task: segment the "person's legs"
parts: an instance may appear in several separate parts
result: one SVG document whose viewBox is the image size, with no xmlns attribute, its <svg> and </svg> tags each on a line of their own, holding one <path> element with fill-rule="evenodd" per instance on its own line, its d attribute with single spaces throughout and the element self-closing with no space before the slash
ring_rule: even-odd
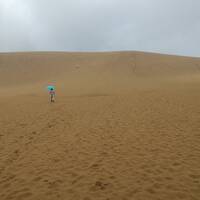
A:
<svg viewBox="0 0 200 200">
<path fill-rule="evenodd" d="M 55 102 L 54 98 L 55 98 L 53 94 L 51 94 L 51 102 Z"/>
</svg>

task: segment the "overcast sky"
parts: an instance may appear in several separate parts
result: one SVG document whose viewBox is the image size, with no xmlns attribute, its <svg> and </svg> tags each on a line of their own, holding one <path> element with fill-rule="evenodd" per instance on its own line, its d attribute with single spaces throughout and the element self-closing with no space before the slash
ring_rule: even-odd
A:
<svg viewBox="0 0 200 200">
<path fill-rule="evenodd" d="M 133 50 L 195 56 L 200 56 L 200 0 L 0 0 L 0 52 L 15 51 L 104 51 Z"/>
</svg>

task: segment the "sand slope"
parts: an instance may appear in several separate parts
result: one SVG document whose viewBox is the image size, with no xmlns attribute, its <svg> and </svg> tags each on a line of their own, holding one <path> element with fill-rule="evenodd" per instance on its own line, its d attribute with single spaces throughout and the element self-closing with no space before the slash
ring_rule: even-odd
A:
<svg viewBox="0 0 200 200">
<path fill-rule="evenodd" d="M 0 54 L 0 176 L 0 199 L 13 200 L 29 199 L 34 200 L 53 200 L 57 199 L 90 200 L 96 199 L 103 200 L 123 200 L 133 199 L 146 200 L 191 199 L 198 200 L 200 196 L 200 78 L 200 59 L 196 58 L 182 57 L 136 52 L 86 53 L 55 53 L 28 53 Z M 55 83 L 57 87 L 57 100 L 55 104 L 49 104 L 45 88 L 48 83 Z"/>
<path fill-rule="evenodd" d="M 177 78 L 182 78 L 191 80 L 191 77 L 198 75 L 199 80 L 200 64 L 200 59 L 198 58 L 181 57 L 138 52 L 122 52 L 100 53 L 62 53 L 44 52 L 42 53 L 26 53 L 0 54 L 0 89 L 18 88 L 18 86 L 25 87 L 35 87 L 36 92 L 48 83 L 55 83 L 59 89 L 68 89 L 66 94 L 73 94 L 76 90 L 78 95 L 81 93 L 105 92 L 112 93 L 117 91 L 115 90 L 126 91 L 132 89 L 138 86 L 153 86 L 157 85 L 157 83 L 176 80 L 174 81 L 177 82 Z"/>
</svg>

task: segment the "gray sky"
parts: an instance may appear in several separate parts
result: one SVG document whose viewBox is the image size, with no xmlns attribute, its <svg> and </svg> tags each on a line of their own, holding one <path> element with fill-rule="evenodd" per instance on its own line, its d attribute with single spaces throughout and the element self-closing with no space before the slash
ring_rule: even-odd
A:
<svg viewBox="0 0 200 200">
<path fill-rule="evenodd" d="M 200 56 L 200 0 L 0 0 L 0 52 L 9 51 L 101 51 L 130 50 L 147 51 L 183 55 Z"/>
</svg>

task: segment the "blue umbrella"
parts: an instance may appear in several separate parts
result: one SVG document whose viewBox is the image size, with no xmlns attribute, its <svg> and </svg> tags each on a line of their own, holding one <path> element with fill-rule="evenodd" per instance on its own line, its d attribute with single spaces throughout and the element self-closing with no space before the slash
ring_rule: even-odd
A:
<svg viewBox="0 0 200 200">
<path fill-rule="evenodd" d="M 55 90 L 55 87 L 51 85 L 47 86 L 47 88 L 49 91 L 54 90 Z"/>
</svg>

